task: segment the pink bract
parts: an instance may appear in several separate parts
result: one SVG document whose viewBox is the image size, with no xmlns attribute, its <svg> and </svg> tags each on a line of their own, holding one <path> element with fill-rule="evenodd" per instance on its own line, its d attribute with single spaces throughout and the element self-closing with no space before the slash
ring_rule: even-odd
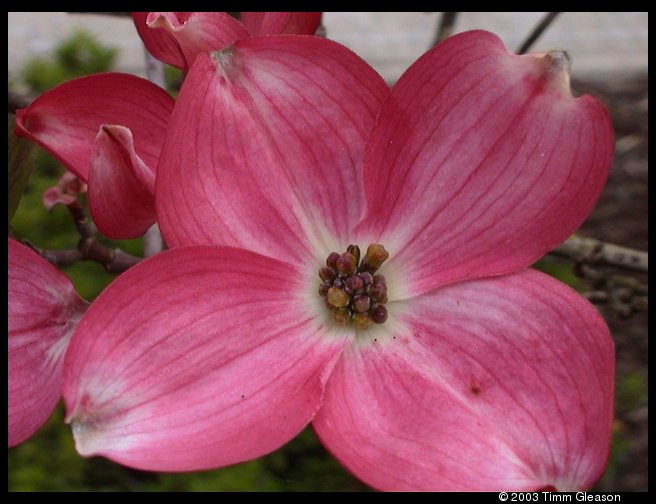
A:
<svg viewBox="0 0 656 504">
<path fill-rule="evenodd" d="M 156 220 L 154 201 L 154 177 L 174 101 L 165 91 L 146 80 L 135 76 L 117 73 L 104 73 L 91 75 L 63 83 L 38 97 L 28 107 L 17 112 L 15 133 L 30 139 L 44 148 L 88 186 L 88 199 L 92 217 L 99 230 L 107 236 L 120 239 L 141 236 Z M 143 183 L 151 178 L 151 184 Z"/>
<path fill-rule="evenodd" d="M 613 344 L 603 320 L 586 300 L 554 279 L 526 268 L 577 228 L 593 206 L 607 176 L 613 146 L 611 126 L 603 106 L 589 97 L 572 98 L 564 54 L 511 56 L 493 34 L 477 31 L 454 36 L 428 52 L 408 69 L 391 91 L 369 66 L 339 44 L 315 37 L 281 36 L 241 40 L 219 53 L 198 55 L 188 73 L 171 118 L 158 169 L 155 191 L 158 220 L 170 250 L 136 265 L 105 290 L 79 323 L 66 357 L 63 395 L 80 454 L 98 454 L 141 469 L 180 471 L 223 466 L 262 455 L 287 442 L 310 421 L 327 449 L 347 468 L 372 487 L 385 490 L 533 490 L 549 486 L 566 490 L 589 488 L 601 475 L 608 455 L 613 397 Z M 388 321 L 365 330 L 337 326 L 318 293 L 318 272 L 329 254 L 353 244 L 382 243 L 391 255 L 381 269 L 388 282 Z"/>
<path fill-rule="evenodd" d="M 227 47 L 235 41 L 250 37 L 283 34 L 314 34 L 321 21 L 321 12 L 246 12 L 240 13 L 241 22 L 225 12 L 133 12 L 132 17 L 139 34 L 150 53 L 156 58 L 173 66 L 186 70 L 192 65 L 199 54 Z"/>
<path fill-rule="evenodd" d="M 17 112 L 16 134 L 25 136 L 41 146 L 89 186 L 89 206 L 94 223 L 105 236 L 118 239 L 134 238 L 143 234 L 156 220 L 154 201 L 154 178 L 174 101 L 164 90 L 145 80 L 131 75 L 115 73 L 93 75 L 69 81 L 46 92 L 25 108 Z M 224 48 L 239 39 L 275 33 L 314 33 L 320 21 L 320 13 L 244 13 L 244 24 L 222 12 L 196 12 L 190 13 L 152 12 L 148 13 L 132 13 L 136 28 L 144 43 L 154 56 L 165 62 L 186 69 L 200 53 Z"/>
<path fill-rule="evenodd" d="M 61 379 L 64 354 L 73 331 L 86 306 L 85 302 L 78 297 L 69 279 L 27 247 L 8 238 L 8 447 L 14 446 L 31 436 L 49 417 L 61 395 Z"/>
</svg>

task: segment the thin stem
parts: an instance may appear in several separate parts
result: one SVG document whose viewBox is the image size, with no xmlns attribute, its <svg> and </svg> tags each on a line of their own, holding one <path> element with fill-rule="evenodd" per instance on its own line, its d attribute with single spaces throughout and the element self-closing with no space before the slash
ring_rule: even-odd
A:
<svg viewBox="0 0 656 504">
<path fill-rule="evenodd" d="M 551 24 L 560 13 L 561 12 L 548 12 L 543 18 L 534 28 L 518 49 L 516 54 L 522 54 L 526 53 L 542 34 Z"/>
<path fill-rule="evenodd" d="M 553 255 L 574 261 L 573 273 L 585 280 L 591 290 L 583 294 L 590 301 L 596 304 L 607 304 L 619 318 L 626 319 L 635 313 L 647 311 L 648 307 L 648 285 L 631 276 L 617 273 L 617 269 L 633 272 L 648 273 L 648 253 L 599 241 L 594 239 L 577 236 L 573 236 L 558 247 L 549 253 Z"/>
<path fill-rule="evenodd" d="M 74 221 L 74 223 L 79 234 L 82 239 L 95 239 L 96 230 L 95 227 L 86 216 L 84 210 L 77 201 L 76 201 L 66 206 Z"/>
<path fill-rule="evenodd" d="M 118 248 L 112 250 L 113 255 L 110 261 L 104 264 L 106 271 L 113 273 L 120 273 L 130 268 L 142 260 L 141 257 L 131 255 Z"/>
<path fill-rule="evenodd" d="M 453 33 L 455 27 L 455 23 L 459 13 L 457 12 L 443 12 L 439 22 L 434 40 L 433 45 L 437 44 L 448 37 Z"/>
<path fill-rule="evenodd" d="M 84 257 L 79 249 L 68 249 L 66 250 L 43 250 L 39 253 L 42 257 L 55 266 L 66 266 L 84 259 Z"/>
<path fill-rule="evenodd" d="M 625 319 L 638 312 L 644 312 L 648 310 L 648 286 L 629 276 L 617 275 L 583 264 L 575 264 L 574 273 L 588 282 L 593 290 L 583 294 L 590 302 L 597 304 L 608 304 L 619 319 Z"/>
<path fill-rule="evenodd" d="M 605 265 L 628 270 L 648 272 L 648 253 L 612 244 L 602 242 L 591 238 L 582 237 L 574 235 L 558 247 L 552 250 L 550 254 L 574 260 L 579 263 L 590 265 Z"/>
<path fill-rule="evenodd" d="M 58 267 L 67 266 L 79 261 L 85 260 L 89 260 L 100 263 L 104 266 L 105 270 L 111 273 L 119 273 L 125 271 L 139 262 L 143 258 L 131 255 L 118 248 L 114 249 L 110 249 L 95 240 L 90 239 L 88 240 L 80 240 L 78 249 L 52 250 L 39 250 L 40 255 L 50 263 Z"/>
<path fill-rule="evenodd" d="M 41 255 L 50 262 L 58 266 L 64 266 L 80 260 L 91 260 L 102 264 L 108 272 L 116 273 L 124 271 L 138 263 L 142 258 L 128 254 L 120 249 L 111 249 L 97 241 L 95 228 L 85 214 L 84 209 L 75 201 L 67 207 L 73 219 L 80 237 L 77 250 L 47 250 L 41 251 Z"/>
<path fill-rule="evenodd" d="M 162 88 L 165 88 L 164 75 L 164 67 L 163 63 L 153 57 L 148 51 L 143 45 L 146 70 L 146 74 L 149 81 Z M 144 256 L 149 257 L 162 251 L 164 246 L 163 240 L 157 224 L 155 224 L 144 234 L 143 247 Z"/>
</svg>

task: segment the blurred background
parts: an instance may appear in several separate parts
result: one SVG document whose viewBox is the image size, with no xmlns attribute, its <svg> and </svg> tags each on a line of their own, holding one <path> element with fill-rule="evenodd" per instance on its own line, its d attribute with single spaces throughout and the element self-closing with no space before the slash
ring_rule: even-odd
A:
<svg viewBox="0 0 656 504">
<path fill-rule="evenodd" d="M 573 61 L 572 75 L 574 92 L 593 94 L 608 106 L 615 130 L 616 153 L 609 181 L 595 210 L 578 233 L 584 236 L 647 251 L 648 147 L 648 13 L 561 13 L 530 50 L 567 49 Z M 68 427 L 63 424 L 61 406 L 45 427 L 25 443 L 8 451 L 8 482 L 10 491 L 51 490 L 224 491 L 367 491 L 325 452 L 309 428 L 281 450 L 257 460 L 224 469 L 186 474 L 154 474 L 128 469 L 101 458 L 83 459 L 76 454 Z M 64 80 L 93 72 L 115 70 L 145 75 L 143 49 L 130 18 L 87 14 L 9 12 L 8 17 L 8 54 L 9 88 L 32 97 Z M 648 490 L 647 323 L 646 311 L 625 316 L 608 304 L 599 304 L 599 308 L 610 327 L 617 348 L 616 407 L 611 456 L 606 472 L 595 489 L 607 491 L 644 491 Z M 434 44 L 443 13 L 324 13 L 323 23 L 327 36 L 354 50 L 392 84 L 416 58 Z M 41 192 L 56 183 L 64 170 L 44 152 L 36 152 L 32 175 L 11 226 L 15 236 L 29 240 L 38 247 L 52 249 L 75 247 L 78 237 L 67 211 L 60 206 L 47 214 L 41 203 Z M 493 31 L 502 38 L 510 50 L 516 50 L 546 13 L 457 13 L 451 26 L 453 33 L 478 28 Z M 65 269 L 84 298 L 91 300 L 112 278 L 97 263 L 81 262 Z M 548 256 L 536 266 L 585 293 L 596 287 L 581 277 L 571 261 Z M 174 93 L 181 80 L 178 71 L 166 68 L 167 87 Z M 140 240 L 115 244 L 132 254 L 141 254 Z M 621 273 L 646 285 L 646 275 Z"/>
<path fill-rule="evenodd" d="M 647 71 L 648 47 L 648 13 L 640 13 L 567 13 L 558 17 L 534 46 L 532 50 L 566 49 L 574 60 L 573 77 L 622 75 Z M 349 47 L 369 63 L 388 81 L 394 82 L 408 66 L 432 45 L 442 13 L 348 13 L 328 12 L 323 14 L 323 23 L 328 37 Z M 116 68 L 122 71 L 144 75 L 144 67 L 140 43 L 130 19 L 86 14 L 48 13 L 9 13 L 8 16 L 9 72 L 19 71 L 29 57 L 49 55 L 57 44 L 73 31 L 83 29 L 105 44 L 117 49 Z M 545 13 L 474 13 L 464 12 L 457 15 L 454 26 L 454 33 L 474 29 L 487 29 L 501 37 L 509 49 L 516 49 Z"/>
</svg>

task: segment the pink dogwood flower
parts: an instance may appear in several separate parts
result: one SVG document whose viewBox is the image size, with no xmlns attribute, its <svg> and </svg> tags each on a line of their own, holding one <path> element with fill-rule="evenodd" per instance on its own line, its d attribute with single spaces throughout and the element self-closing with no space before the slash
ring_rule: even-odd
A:
<svg viewBox="0 0 656 504">
<path fill-rule="evenodd" d="M 99 454 L 128 466 L 157 471 L 189 471 L 224 466 L 264 455 L 285 443 L 311 422 L 322 443 L 344 466 L 369 485 L 382 490 L 531 490 L 549 486 L 564 490 L 590 487 L 601 475 L 608 455 L 612 408 L 614 355 L 607 327 L 592 305 L 565 285 L 527 267 L 568 236 L 589 213 L 605 182 L 614 146 L 606 109 L 591 97 L 572 98 L 565 53 L 510 55 L 496 36 L 476 30 L 451 37 L 413 63 L 391 90 L 367 64 L 339 44 L 315 37 L 283 36 L 241 40 L 223 51 L 198 56 L 188 73 L 171 118 L 157 174 L 156 203 L 161 232 L 172 249 L 146 260 L 124 273 L 99 296 L 78 325 L 66 357 L 63 392 L 78 451 L 85 456 Z"/>
<path fill-rule="evenodd" d="M 41 95 L 27 107 L 16 113 L 16 134 L 27 137 L 45 149 L 88 186 L 88 199 L 91 215 L 98 229 L 106 236 L 118 239 L 134 238 L 143 234 L 157 220 L 154 199 L 156 170 L 174 100 L 164 90 L 144 79 L 132 75 L 117 73 L 104 73 L 71 80 Z M 164 61 L 182 67 L 203 51 L 220 49 L 238 39 L 254 35 L 285 32 L 314 33 L 320 20 L 320 13 L 243 13 L 243 24 L 224 13 L 170 13 L 132 13 L 137 29 L 144 43 L 153 54 Z M 152 24 L 153 28 L 146 26 L 146 19 Z"/>
<path fill-rule="evenodd" d="M 61 379 L 65 351 L 74 329 L 86 307 L 86 302 L 79 298 L 68 278 L 30 249 L 12 239 L 8 239 L 8 447 L 17 445 L 32 435 L 48 419 L 61 395 Z"/>
</svg>

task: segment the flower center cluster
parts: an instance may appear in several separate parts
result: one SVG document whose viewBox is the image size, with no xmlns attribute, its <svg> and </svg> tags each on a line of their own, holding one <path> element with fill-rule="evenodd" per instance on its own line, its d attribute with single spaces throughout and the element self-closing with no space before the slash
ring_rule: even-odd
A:
<svg viewBox="0 0 656 504">
<path fill-rule="evenodd" d="M 318 272 L 322 282 L 319 287 L 319 293 L 325 300 L 326 306 L 332 311 L 335 322 L 339 325 L 351 324 L 357 329 L 362 330 L 368 328 L 372 323 L 381 324 L 387 320 L 388 313 L 384 305 L 387 301 L 387 287 L 385 277 L 379 274 L 375 274 L 389 255 L 382 245 L 371 243 L 361 261 L 360 248 L 356 245 L 349 245 L 346 252 L 340 254 L 336 252 L 330 253 L 326 260 L 326 267 L 322 267 Z"/>
</svg>

